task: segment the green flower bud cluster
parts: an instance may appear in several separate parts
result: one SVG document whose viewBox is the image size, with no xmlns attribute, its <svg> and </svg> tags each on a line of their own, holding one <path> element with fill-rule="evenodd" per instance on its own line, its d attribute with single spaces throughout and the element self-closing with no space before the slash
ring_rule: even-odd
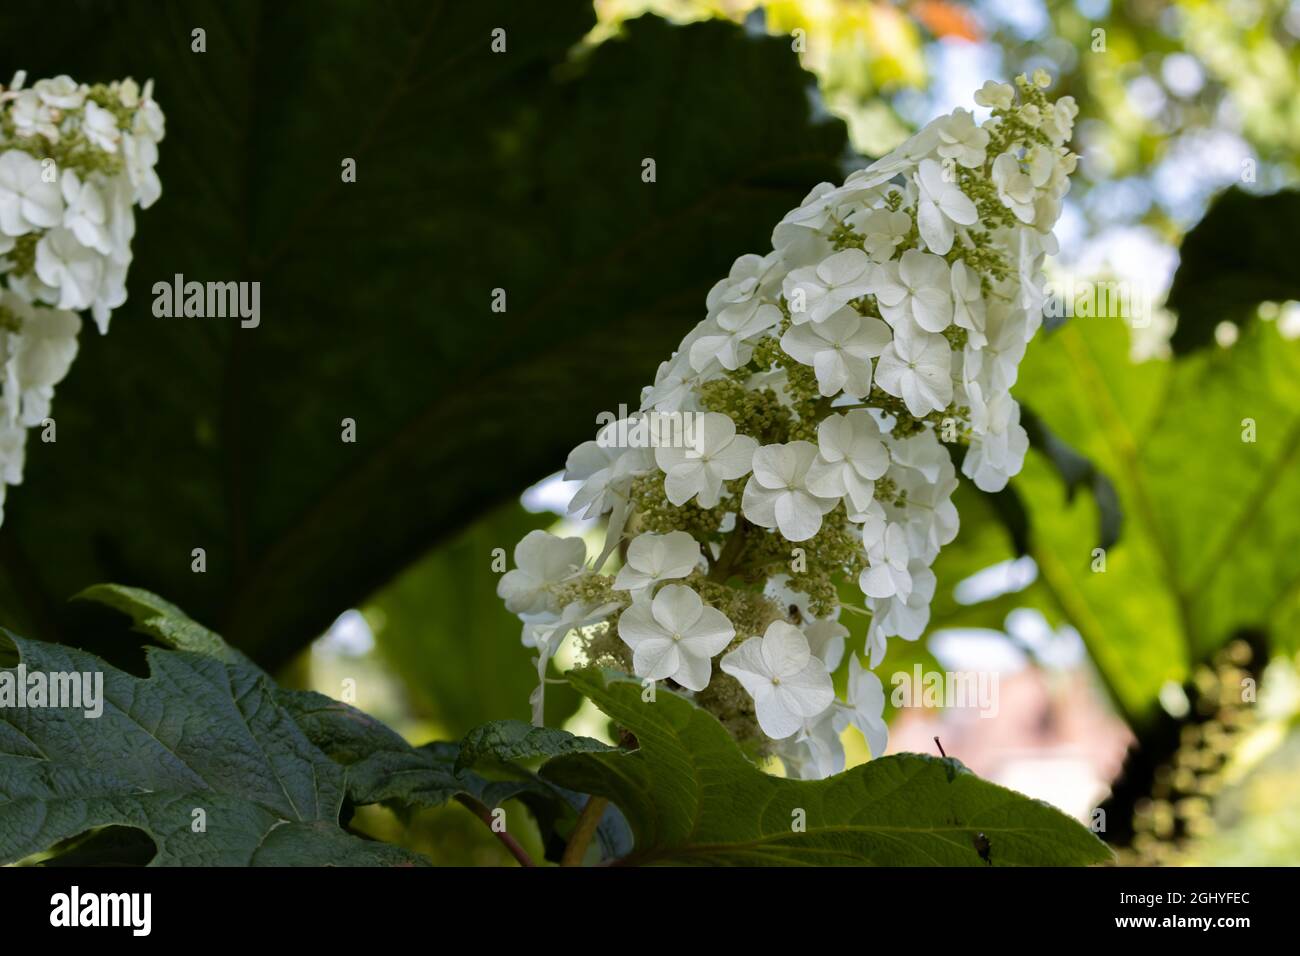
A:
<svg viewBox="0 0 1300 956">
<path fill-rule="evenodd" d="M 637 531 L 664 534 L 676 530 L 686 531 L 698 540 L 707 541 L 716 539 L 726 508 L 704 509 L 692 501 L 680 506 L 672 504 L 666 497 L 662 475 L 650 474 L 633 479 L 630 497 L 634 511 L 632 520 Z"/>
<path fill-rule="evenodd" d="M 851 301 L 849 305 L 863 317 L 881 318 L 878 303 L 876 297 L 871 294 L 867 294 Z"/>
<path fill-rule="evenodd" d="M 792 412 L 771 389 L 750 389 L 731 376 L 705 383 L 700 386 L 700 401 L 705 410 L 727 414 L 735 422 L 737 431 L 767 443 L 787 441 L 792 424 Z M 781 353 L 776 338 L 766 338 L 758 344 L 750 367 L 744 367 L 745 378 L 756 369 L 768 369 L 779 360 L 774 357 Z"/>
<path fill-rule="evenodd" d="M 986 168 L 970 169 L 957 166 L 957 182 L 960 188 L 974 203 L 982 223 L 990 227 L 999 226 L 1012 227 L 1016 224 L 1014 215 L 1002 202 Z M 976 264 L 968 260 L 968 264 L 980 271 Z M 948 258 L 952 262 L 951 252 Z M 990 152 L 995 156 L 998 152 Z"/>
<path fill-rule="evenodd" d="M 1021 76 L 1015 79 L 1027 101 L 1009 110 L 993 109 L 993 116 L 999 121 L 987 127 L 991 132 L 987 155 L 994 157 L 1008 150 L 1021 145 L 1052 145 L 1050 138 L 1036 124 L 1036 112 L 1050 108 L 1040 89 L 1028 83 L 1030 93 L 1026 93 L 1025 77 Z M 1030 111 L 1024 116 L 1027 107 Z"/>
<path fill-rule="evenodd" d="M 15 238 L 13 248 L 6 254 L 13 264 L 9 271 L 13 276 L 22 277 L 31 275 L 35 270 L 36 249 L 42 236 L 38 233 L 28 233 Z"/>
<path fill-rule="evenodd" d="M 945 328 L 942 333 L 954 350 L 960 350 L 964 348 L 968 341 L 969 333 L 967 329 L 954 325 Z"/>
<path fill-rule="evenodd" d="M 714 674 L 708 686 L 695 695 L 695 702 L 714 716 L 753 760 L 761 761 L 771 756 L 775 741 L 763 734 L 758 722 L 753 700 L 740 683 L 731 675 L 719 671 Z"/>
<path fill-rule="evenodd" d="M 55 142 L 40 136 L 19 137 L 13 127 L 12 120 L 6 116 L 0 126 L 7 148 L 25 152 L 40 160 L 52 159 L 58 169 L 70 169 L 84 179 L 95 173 L 101 173 L 109 177 L 119 174 L 124 169 L 121 154 L 105 152 L 95 145 L 79 130 L 64 134 Z"/>
<path fill-rule="evenodd" d="M 829 237 L 834 248 L 838 251 L 850 248 L 862 248 L 865 237 L 855 231 L 847 224 L 835 221 Z"/>
<path fill-rule="evenodd" d="M 685 583 L 695 588 L 705 603 L 717 608 L 725 614 L 734 626 L 736 634 L 731 646 L 737 646 L 750 636 L 761 635 L 772 622 L 783 617 L 782 609 L 760 590 L 739 587 L 711 580 L 703 572 L 696 572 L 685 579 Z M 759 530 L 751 526 L 745 530 L 748 536 Z"/>
<path fill-rule="evenodd" d="M 618 637 L 616 627 L 609 624 L 584 629 L 580 634 L 577 646 L 577 650 L 583 662 L 589 666 L 613 669 L 629 673 L 633 672 L 632 649 Z"/>
<path fill-rule="evenodd" d="M 981 277 L 981 292 L 986 296 L 990 295 L 995 283 L 1005 280 L 1010 275 L 1010 268 L 1003 253 L 993 244 L 988 231 L 971 228 L 968 233 L 971 245 L 955 245 L 946 257 L 950 264 L 960 258 Z"/>
<path fill-rule="evenodd" d="M 613 590 L 611 578 L 591 571 L 586 571 L 548 589 L 562 607 L 576 601 L 589 605 L 599 605 L 613 602 L 625 605 L 631 602 L 626 592 Z"/>
<path fill-rule="evenodd" d="M 0 331 L 17 334 L 22 330 L 22 321 L 20 316 L 12 309 L 4 305 L 0 305 Z"/>
</svg>

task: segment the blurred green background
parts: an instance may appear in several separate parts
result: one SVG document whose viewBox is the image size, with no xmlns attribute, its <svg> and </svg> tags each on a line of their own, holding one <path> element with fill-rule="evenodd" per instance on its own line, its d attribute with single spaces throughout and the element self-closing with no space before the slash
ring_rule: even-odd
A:
<svg viewBox="0 0 1300 956">
<path fill-rule="evenodd" d="M 353 700 L 415 741 L 455 738 L 485 720 L 526 716 L 536 671 L 496 593 L 491 554 L 534 528 L 595 534 L 561 517 L 570 489 L 555 473 L 601 412 L 636 403 L 639 386 L 701 314 L 705 291 L 738 254 L 765 249 L 771 226 L 813 186 L 885 152 L 934 115 L 965 105 L 984 80 L 1045 68 L 1080 107 L 1074 146 L 1082 158 L 1060 225 L 1052 283 L 1111 282 L 1139 291 L 1149 310 L 1051 322 L 1031 346 L 1014 393 L 1042 425 L 1024 471 L 1001 496 L 960 491 L 961 536 L 941 555 L 931 631 L 918 643 L 893 642 L 880 671 L 997 669 L 1002 687 L 998 718 L 943 711 L 893 712 L 890 750 L 930 749 L 933 735 L 975 771 L 1097 823 L 1127 863 L 1293 863 L 1300 859 L 1300 464 L 1300 276 L 1291 242 L 1300 162 L 1300 2 L 734 0 L 574 0 L 544 4 L 379 4 L 366 16 L 340 2 L 313 9 L 259 4 L 54 4 L 80 28 L 54 38 L 32 25 L 36 10 L 0 13 L 0 53 L 38 75 L 154 76 L 169 125 L 162 151 L 163 200 L 141 217 L 130 299 L 107 339 L 83 338 L 83 353 L 59 396 L 60 448 L 35 449 L 0 536 L 0 613 L 14 630 L 100 649 L 95 612 L 64 604 L 81 586 L 109 579 L 162 593 L 294 684 Z M 172 274 L 263 280 L 266 322 L 255 338 L 227 328 L 162 327 L 146 319 L 149 284 Z M 508 863 L 505 852 L 468 812 L 454 806 L 402 823 L 382 809 L 363 809 L 355 825 L 448 863 Z M 599 737 L 607 732 L 597 712 L 559 690 L 548 696 L 548 722 Z M 210 29 L 209 53 L 199 69 L 182 44 L 192 23 Z M 471 56 L 498 25 L 511 37 L 507 57 Z M 213 569 L 199 581 L 188 570 L 190 548 L 204 545 Z M 356 189 L 338 185 L 339 156 L 358 157 Z M 357 419 L 361 442 L 338 443 L 341 417 Z M 656 158 L 659 182 L 641 189 L 640 159 Z M 847 730 L 850 763 L 868 758 L 860 736 Z M 488 311 L 495 287 L 510 295 L 504 316 Z"/>
</svg>

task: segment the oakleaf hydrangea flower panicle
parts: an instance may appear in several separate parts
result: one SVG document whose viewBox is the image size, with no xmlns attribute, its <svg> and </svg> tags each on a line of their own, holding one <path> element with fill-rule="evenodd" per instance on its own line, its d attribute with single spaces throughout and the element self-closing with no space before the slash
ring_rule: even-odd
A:
<svg viewBox="0 0 1300 956">
<path fill-rule="evenodd" d="M 0 442 L 0 522 L 7 484 L 21 484 L 27 429 L 41 425 L 50 414 L 54 386 L 65 377 L 77 352 L 82 310 L 90 311 L 101 333 L 106 333 L 112 310 L 124 303 L 136 204 L 145 209 L 158 199 L 162 188 L 154 170 L 164 129 L 164 114 L 153 99 L 151 81 L 141 88 L 132 80 L 89 86 L 62 75 L 26 86 L 26 76 L 20 71 L 8 87 L 0 86 Z"/>
<path fill-rule="evenodd" d="M 886 748 L 883 685 L 875 673 L 891 638 L 915 641 L 925 632 L 937 583 L 931 565 L 958 532 L 958 470 L 983 491 L 998 491 L 1020 470 L 1028 443 L 1011 390 L 1027 344 L 1040 326 L 1042 266 L 1077 157 L 1066 148 L 1077 110 L 1071 98 L 1049 101 L 1042 71 L 1011 84 L 988 82 L 974 97 L 992 115 L 981 124 L 964 108 L 935 120 L 889 155 L 837 185 L 821 183 L 775 227 L 770 253 L 742 255 L 707 295 L 705 316 L 644 391 L 640 409 L 571 453 L 565 477 L 582 482 L 571 509 L 584 519 L 607 515 L 605 546 L 588 562 L 581 541 L 532 531 L 515 552 L 519 569 L 504 576 L 499 593 L 524 622 L 524 643 L 539 649 L 538 721 L 546 663 L 571 636 L 586 663 L 620 669 L 694 697 L 757 758 L 778 755 L 790 776 L 821 778 L 845 768 L 841 731 L 857 726 L 875 756 Z M 849 654 L 846 695 L 837 699 L 831 676 L 846 658 L 845 611 L 868 618 L 865 647 Z M 616 551 L 622 559 L 616 576 L 602 569 Z M 616 440 L 635 433 L 652 438 L 648 444 Z M 860 601 L 840 601 L 855 589 Z"/>
</svg>

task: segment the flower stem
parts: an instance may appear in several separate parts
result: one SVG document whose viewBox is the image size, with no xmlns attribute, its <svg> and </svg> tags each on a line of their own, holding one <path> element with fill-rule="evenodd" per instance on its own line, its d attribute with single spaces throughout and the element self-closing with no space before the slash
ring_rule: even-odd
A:
<svg viewBox="0 0 1300 956">
<path fill-rule="evenodd" d="M 711 581 L 725 584 L 735 569 L 744 550 L 745 544 L 745 530 L 743 521 L 738 514 L 736 525 L 719 555 L 717 561 L 713 563 L 707 577 Z"/>
<path fill-rule="evenodd" d="M 591 795 L 580 814 L 566 846 L 561 861 L 561 866 L 581 866 L 587 849 L 608 804 L 607 798 Z"/>
<path fill-rule="evenodd" d="M 535 863 L 525 849 L 510 834 L 503 830 L 498 831 L 495 827 L 492 811 L 486 804 L 467 794 L 457 794 L 455 799 L 468 809 L 486 825 L 519 863 L 522 867 L 535 867 Z"/>
</svg>

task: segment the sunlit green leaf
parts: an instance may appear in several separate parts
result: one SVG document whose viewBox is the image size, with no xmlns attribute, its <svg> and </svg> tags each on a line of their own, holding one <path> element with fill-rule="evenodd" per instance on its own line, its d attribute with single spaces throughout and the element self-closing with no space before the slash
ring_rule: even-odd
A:
<svg viewBox="0 0 1300 956">
<path fill-rule="evenodd" d="M 1087 829 L 1054 808 L 975 777 L 955 760 L 905 754 L 881 758 L 822 781 L 794 781 L 767 775 L 751 764 L 716 718 L 677 695 L 662 689 L 653 702 L 643 701 L 640 681 L 587 669 L 569 675 L 575 686 L 636 737 L 640 749 L 630 753 L 584 754 L 557 758 L 544 765 L 541 775 L 567 786 L 608 797 L 622 809 L 633 829 L 637 845 L 625 863 L 717 865 L 1075 865 L 1109 861 L 1110 853 Z"/>
<path fill-rule="evenodd" d="M 1060 481 L 1034 453 L 1013 483 L 1029 504 L 1034 528 L 1034 557 L 1056 602 L 1080 633 L 1126 715 L 1140 723 L 1149 714 L 1164 683 L 1186 681 L 1192 667 L 1244 627 L 1270 628 L 1294 610 L 1300 584 L 1300 483 L 1294 480 L 1300 443 L 1300 342 L 1283 339 L 1271 323 L 1253 325 L 1231 349 L 1211 348 L 1175 362 L 1130 363 L 1127 330 L 1118 320 L 1073 321 L 1030 350 L 1017 388 L 1055 430 L 1113 479 L 1126 520 L 1124 535 L 1111 550 L 1096 552 L 1097 507 L 1089 495 L 1068 500 Z"/>
</svg>

